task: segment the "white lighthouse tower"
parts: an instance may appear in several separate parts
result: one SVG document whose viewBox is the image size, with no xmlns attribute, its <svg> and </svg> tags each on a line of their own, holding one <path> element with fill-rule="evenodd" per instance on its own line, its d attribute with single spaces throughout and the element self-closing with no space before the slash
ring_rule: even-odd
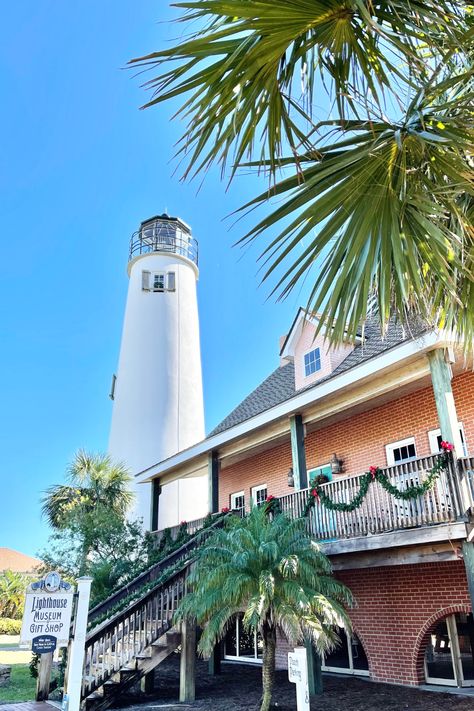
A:
<svg viewBox="0 0 474 711">
<path fill-rule="evenodd" d="M 118 368 L 112 389 L 113 407 L 109 451 L 114 460 L 124 462 L 135 475 L 204 438 L 204 416 L 196 282 L 198 278 L 198 247 L 189 227 L 181 220 L 164 214 L 142 222 L 138 231 L 132 235 L 128 266 L 129 284 Z M 201 479 L 191 479 L 164 485 L 160 491 L 158 515 L 152 523 L 152 484 L 139 484 L 134 486 L 136 501 L 132 515 L 142 517 L 146 528 L 158 526 L 162 528 L 205 515 L 207 511 L 207 483 Z"/>
</svg>

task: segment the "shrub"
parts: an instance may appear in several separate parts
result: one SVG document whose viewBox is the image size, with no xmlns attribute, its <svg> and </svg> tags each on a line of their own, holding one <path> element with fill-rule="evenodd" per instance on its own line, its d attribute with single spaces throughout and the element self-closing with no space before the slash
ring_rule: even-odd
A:
<svg viewBox="0 0 474 711">
<path fill-rule="evenodd" d="M 16 635 L 20 634 L 22 623 L 23 621 L 9 618 L 0 618 L 0 634 L 9 635 Z"/>
<path fill-rule="evenodd" d="M 30 582 L 25 575 L 8 570 L 0 573 L 0 617 L 7 618 L 18 619 L 22 617 L 25 590 Z"/>
</svg>

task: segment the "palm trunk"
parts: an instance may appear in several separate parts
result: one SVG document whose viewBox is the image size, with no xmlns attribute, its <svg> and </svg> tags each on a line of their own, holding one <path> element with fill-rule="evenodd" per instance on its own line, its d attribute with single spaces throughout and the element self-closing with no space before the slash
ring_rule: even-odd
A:
<svg viewBox="0 0 474 711">
<path fill-rule="evenodd" d="M 262 679 L 262 689 L 263 693 L 260 711 L 269 711 L 274 682 L 275 668 L 276 636 L 276 629 L 265 622 L 262 630 L 263 642 L 263 656 Z"/>
</svg>

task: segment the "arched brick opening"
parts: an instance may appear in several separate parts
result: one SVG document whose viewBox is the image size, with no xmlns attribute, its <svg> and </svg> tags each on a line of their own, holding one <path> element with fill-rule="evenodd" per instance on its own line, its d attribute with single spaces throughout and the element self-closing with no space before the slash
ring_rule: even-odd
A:
<svg viewBox="0 0 474 711">
<path fill-rule="evenodd" d="M 360 631 L 357 625 L 351 620 L 353 632 L 356 634 L 362 646 L 368 661 L 368 666 L 369 676 L 372 677 L 372 673 L 371 668 L 372 670 L 371 654 L 369 646 L 364 638 L 364 636 Z"/>
<path fill-rule="evenodd" d="M 412 671 L 419 684 L 425 683 L 424 664 L 424 657 L 425 649 L 429 641 L 429 635 L 439 620 L 456 613 L 471 613 L 471 608 L 469 605 L 457 604 L 441 609 L 432 614 L 425 623 L 417 636 L 414 650 Z"/>
</svg>

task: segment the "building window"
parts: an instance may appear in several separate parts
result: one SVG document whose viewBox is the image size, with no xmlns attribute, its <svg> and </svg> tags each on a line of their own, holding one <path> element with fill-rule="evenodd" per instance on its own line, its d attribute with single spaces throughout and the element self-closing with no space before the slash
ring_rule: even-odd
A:
<svg viewBox="0 0 474 711">
<path fill-rule="evenodd" d="M 245 496 L 244 491 L 234 493 L 230 495 L 230 506 L 231 510 L 235 511 L 239 511 L 241 512 L 245 510 Z"/>
<path fill-rule="evenodd" d="M 355 634 L 348 636 L 342 628 L 337 631 L 341 642 L 331 653 L 325 655 L 322 670 L 355 675 L 363 675 L 367 676 L 369 672 L 368 660 L 364 649 L 359 639 Z"/>
<path fill-rule="evenodd" d="M 386 453 L 387 463 L 389 466 L 409 461 L 417 456 L 416 451 L 415 440 L 414 436 L 406 439 L 402 440 L 386 445 Z"/>
<path fill-rule="evenodd" d="M 263 641 L 260 635 L 250 632 L 245 629 L 242 621 L 243 615 L 241 613 L 234 618 L 229 627 L 224 640 L 224 657 L 227 659 L 241 660 L 246 662 L 261 663 L 263 656 Z"/>
<path fill-rule="evenodd" d="M 267 497 L 267 485 L 263 484 L 252 488 L 251 492 L 252 494 L 252 498 L 253 504 L 257 506 L 261 506 L 265 501 Z"/>
<path fill-rule="evenodd" d="M 165 274 L 163 273 L 154 273 L 153 276 L 153 291 L 156 292 L 160 292 L 164 291 L 165 287 Z"/>
<path fill-rule="evenodd" d="M 441 444 L 442 438 L 440 428 L 428 431 L 428 435 L 429 441 L 431 454 L 438 454 L 441 450 Z M 460 421 L 458 424 L 463 450 L 463 455 L 468 457 L 468 455 L 463 425 Z"/>
<path fill-rule="evenodd" d="M 320 348 L 318 347 L 309 352 L 304 355 L 305 378 L 321 369 L 321 361 Z"/>
</svg>

